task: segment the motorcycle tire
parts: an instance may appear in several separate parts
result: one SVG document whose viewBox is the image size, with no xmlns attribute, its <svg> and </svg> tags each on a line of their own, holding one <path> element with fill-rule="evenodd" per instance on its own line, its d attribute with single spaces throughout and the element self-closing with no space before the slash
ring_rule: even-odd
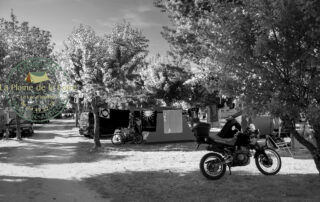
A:
<svg viewBox="0 0 320 202">
<path fill-rule="evenodd" d="M 120 145 L 124 143 L 123 140 L 122 136 L 119 134 L 114 134 L 111 139 L 112 144 L 115 145 Z"/>
<path fill-rule="evenodd" d="M 268 161 L 268 159 L 266 159 L 265 155 L 261 153 L 257 155 L 256 159 L 255 157 L 255 162 L 258 169 L 262 174 L 267 175 L 273 175 L 277 174 L 280 170 L 282 165 L 280 156 L 274 149 L 270 148 L 265 148 L 264 150 L 268 157 L 272 157 L 271 161 Z M 275 164 L 275 168 L 271 168 L 274 166 Z M 273 160 L 272 156 L 273 157 L 275 158 Z M 269 168 L 270 170 L 270 171 L 268 170 Z M 276 163 L 275 161 L 276 159 Z"/>
<path fill-rule="evenodd" d="M 92 139 L 94 135 L 94 134 L 92 130 L 89 130 L 87 135 L 84 135 L 84 137 L 86 137 L 90 139 Z"/>
<path fill-rule="evenodd" d="M 139 144 L 143 143 L 143 136 L 140 134 L 139 134 L 135 136 L 135 140 L 133 141 L 137 144 Z"/>
<path fill-rule="evenodd" d="M 214 180 L 220 179 L 225 173 L 226 171 L 226 164 L 223 163 L 224 159 L 223 158 L 220 154 L 214 153 L 209 153 L 205 155 L 204 155 L 201 160 L 200 163 L 200 170 L 201 172 L 207 179 Z M 210 161 L 213 161 L 215 163 L 206 161 L 213 157 L 215 159 Z M 216 163 L 220 163 L 220 165 L 215 165 L 213 164 Z"/>
</svg>

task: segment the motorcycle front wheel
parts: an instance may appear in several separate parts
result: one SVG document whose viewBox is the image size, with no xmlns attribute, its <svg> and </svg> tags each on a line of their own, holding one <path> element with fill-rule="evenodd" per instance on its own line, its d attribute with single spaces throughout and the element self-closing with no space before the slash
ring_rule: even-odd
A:
<svg viewBox="0 0 320 202">
<path fill-rule="evenodd" d="M 205 155 L 204 155 L 201 160 L 200 163 L 200 170 L 203 175 L 208 179 L 212 180 L 216 180 L 220 178 L 225 174 L 226 168 L 226 164 L 222 162 L 224 161 L 224 160 L 222 156 L 216 153 L 209 153 Z"/>
<path fill-rule="evenodd" d="M 275 150 L 270 148 L 267 148 L 263 150 L 267 156 L 267 157 L 262 153 L 258 154 L 256 158 L 255 157 L 255 162 L 258 169 L 262 174 L 267 175 L 274 175 L 278 173 L 280 171 L 281 167 L 281 160 L 280 156 Z"/>
<path fill-rule="evenodd" d="M 119 145 L 123 143 L 123 139 L 121 135 L 119 134 L 114 134 L 111 139 L 112 144 L 115 145 Z"/>
</svg>

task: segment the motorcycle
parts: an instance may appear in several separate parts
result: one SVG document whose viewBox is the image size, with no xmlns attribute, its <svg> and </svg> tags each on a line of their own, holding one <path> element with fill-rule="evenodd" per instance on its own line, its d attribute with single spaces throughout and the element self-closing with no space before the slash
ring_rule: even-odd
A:
<svg viewBox="0 0 320 202">
<path fill-rule="evenodd" d="M 112 144 L 117 145 L 124 144 L 127 142 L 131 142 L 136 144 L 140 144 L 143 142 L 143 138 L 142 134 L 138 133 L 133 130 L 126 128 L 122 128 L 120 129 L 116 129 L 113 135 L 111 140 Z"/>
<path fill-rule="evenodd" d="M 259 134 L 259 130 L 256 130 L 254 125 L 252 123 L 242 134 L 240 125 L 235 118 L 230 118 L 226 123 L 219 133 L 213 136 L 209 136 L 210 124 L 204 123 L 200 123 L 193 129 L 199 148 L 199 144 L 208 144 L 207 150 L 211 152 L 203 156 L 200 162 L 200 169 L 202 174 L 207 178 L 211 180 L 216 180 L 220 178 L 225 174 L 227 165 L 231 176 L 231 167 L 242 166 L 248 165 L 252 156 L 254 156 L 256 166 L 261 173 L 265 175 L 275 175 L 281 170 L 281 159 L 279 155 L 275 150 L 264 145 L 258 144 L 257 139 Z"/>
</svg>

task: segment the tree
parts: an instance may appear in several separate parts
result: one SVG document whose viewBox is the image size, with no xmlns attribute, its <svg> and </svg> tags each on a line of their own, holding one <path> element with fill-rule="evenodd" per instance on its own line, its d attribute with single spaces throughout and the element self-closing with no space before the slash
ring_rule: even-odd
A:
<svg viewBox="0 0 320 202">
<path fill-rule="evenodd" d="M 83 97 L 80 97 L 79 91 L 80 92 L 83 90 L 84 84 L 82 80 L 81 79 L 81 75 L 83 70 L 82 65 L 82 51 L 79 47 L 79 40 L 75 40 L 78 39 L 72 33 L 68 38 L 66 42 L 64 44 L 64 48 L 60 52 L 56 53 L 56 57 L 60 65 L 60 66 L 64 67 L 65 71 L 67 72 L 67 76 L 69 77 L 68 82 L 72 85 L 78 90 L 74 92 L 72 92 L 69 96 L 70 102 L 72 106 L 76 109 L 76 119 L 75 117 L 76 123 L 75 122 L 77 128 L 79 121 L 80 115 L 83 109 Z"/>
<path fill-rule="evenodd" d="M 319 43 L 320 29 L 320 2 L 315 0 L 294 0 L 290 1 L 284 0 L 265 0 L 261 1 L 247 0 L 222 1 L 194 0 L 164 1 L 160 0 L 155 4 L 168 14 L 174 24 L 174 28 L 165 28 L 163 35 L 170 43 L 175 51 L 196 61 L 207 57 L 216 62 L 235 79 L 238 87 L 237 92 L 245 95 L 247 105 L 256 112 L 268 111 L 291 123 L 291 132 L 298 141 L 308 148 L 312 155 L 318 170 L 320 171 L 320 94 Z M 306 113 L 309 121 L 313 127 L 316 144 L 313 144 L 297 133 L 294 127 L 300 113 Z"/>
<path fill-rule="evenodd" d="M 103 36 L 109 45 L 109 51 L 111 51 L 111 56 L 108 63 L 110 68 L 112 68 L 113 74 L 109 78 L 110 82 L 108 88 L 113 89 L 116 93 L 112 94 L 113 99 L 118 98 L 112 103 L 136 103 L 136 104 L 140 103 L 142 98 L 144 95 L 143 81 L 139 73 L 143 67 L 144 61 L 148 53 L 148 44 L 149 40 L 145 37 L 141 31 L 132 27 L 130 23 L 125 20 L 115 25 L 111 33 L 111 34 Z"/>
<path fill-rule="evenodd" d="M 149 100 L 160 100 L 164 102 L 166 106 L 172 106 L 173 103 L 184 100 L 188 97 L 186 88 L 185 83 L 190 76 L 190 73 L 186 70 L 185 66 L 191 67 L 186 63 L 180 62 L 173 59 L 164 62 L 163 59 L 159 54 L 148 63 L 147 62 L 145 69 L 141 72 L 144 82 L 146 96 L 147 96 Z"/>
<path fill-rule="evenodd" d="M 134 99 L 135 94 L 135 90 L 138 90 L 141 82 L 138 75 L 135 73 L 141 62 L 147 54 L 148 41 L 139 30 L 133 29 L 129 23 L 124 21 L 123 23 L 116 24 L 111 34 L 103 36 L 97 36 L 91 27 L 82 25 L 74 29 L 66 42 L 65 49 L 61 54 L 60 60 L 62 65 L 66 68 L 68 75 L 73 78 L 78 87 L 79 94 L 83 95 L 84 101 L 90 104 L 94 117 L 94 138 L 95 148 L 101 147 L 99 125 L 99 106 L 106 103 L 110 106 L 123 102 L 127 102 Z"/>
<path fill-rule="evenodd" d="M 104 80 L 105 82 L 104 72 L 109 68 L 106 64 L 108 56 L 108 52 L 101 37 L 97 36 L 92 28 L 88 26 L 81 25 L 74 29 L 65 44 L 65 50 L 63 50 L 59 56 L 60 65 L 65 69 L 68 75 L 77 87 L 78 92 L 77 96 L 84 95 L 84 100 L 91 105 L 94 116 L 94 138 L 95 148 L 101 147 L 100 138 L 98 106 L 98 100 L 101 92 L 104 92 Z"/>
<path fill-rule="evenodd" d="M 28 22 L 24 22 L 20 23 L 15 15 L 11 12 L 11 20 L 0 19 L 0 71 L 3 75 L 8 72 L 19 63 L 24 60 L 28 58 L 37 57 L 50 58 L 52 53 L 54 44 L 51 43 L 51 36 L 50 32 L 41 29 L 37 27 L 30 27 Z M 17 139 L 21 139 L 20 124 L 19 118 L 17 115 Z M 0 80 L 1 84 L 8 81 L 5 81 L 6 77 L 2 77 Z M 5 99 L 2 99 L 3 104 L 7 102 Z"/>
</svg>

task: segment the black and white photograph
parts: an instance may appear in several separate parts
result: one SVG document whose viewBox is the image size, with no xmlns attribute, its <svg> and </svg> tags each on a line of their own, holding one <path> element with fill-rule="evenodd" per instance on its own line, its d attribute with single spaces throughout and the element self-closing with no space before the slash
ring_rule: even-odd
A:
<svg viewBox="0 0 320 202">
<path fill-rule="evenodd" d="M 320 202 L 320 0 L 314 0 L 0 0 L 0 202 L 192 202 L 274 202 Z"/>
</svg>

